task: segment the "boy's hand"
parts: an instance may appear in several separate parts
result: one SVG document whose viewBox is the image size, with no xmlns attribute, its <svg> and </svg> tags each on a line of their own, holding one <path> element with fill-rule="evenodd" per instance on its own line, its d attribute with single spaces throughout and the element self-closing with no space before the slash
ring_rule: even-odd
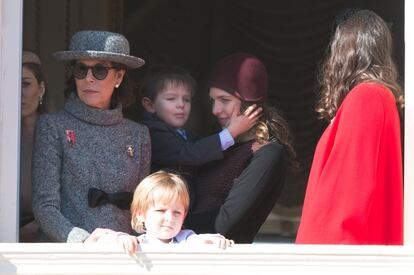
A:
<svg viewBox="0 0 414 275">
<path fill-rule="evenodd" d="M 123 232 L 117 232 L 110 229 L 100 228 L 96 228 L 91 234 L 84 242 L 85 243 L 97 242 L 100 243 L 117 243 L 121 245 L 124 251 L 128 254 L 132 254 L 138 251 L 139 246 L 138 245 L 138 240 L 136 237 Z"/>
<path fill-rule="evenodd" d="M 229 125 L 227 128 L 232 136 L 234 138 L 246 132 L 252 128 L 256 123 L 260 117 L 263 110 L 261 107 L 257 107 L 257 106 L 258 105 L 254 104 L 247 108 L 243 114 L 240 114 L 235 108 L 233 111 L 231 116 Z"/>
<path fill-rule="evenodd" d="M 189 243 L 193 243 L 212 244 L 217 245 L 218 248 L 225 249 L 234 245 L 234 241 L 232 240 L 227 239 L 223 236 L 219 234 L 200 234 L 198 235 L 193 235 L 187 240 Z"/>
<path fill-rule="evenodd" d="M 138 241 L 138 239 L 134 236 L 130 235 L 126 233 L 121 232 L 117 232 L 116 235 L 116 242 L 122 245 L 124 252 L 131 255 L 132 254 L 138 251 L 139 246 Z"/>
<path fill-rule="evenodd" d="M 219 248 L 224 249 L 225 249 L 234 245 L 234 241 L 229 239 L 227 239 L 223 236 L 222 235 L 218 235 L 214 237 L 213 237 L 209 240 L 206 241 L 206 243 L 216 244 Z"/>
</svg>

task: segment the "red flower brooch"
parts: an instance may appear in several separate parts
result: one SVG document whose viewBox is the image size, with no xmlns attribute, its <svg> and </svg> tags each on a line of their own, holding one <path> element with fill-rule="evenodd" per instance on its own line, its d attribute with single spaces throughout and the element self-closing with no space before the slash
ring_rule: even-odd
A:
<svg viewBox="0 0 414 275">
<path fill-rule="evenodd" d="M 76 135 L 74 131 L 72 130 L 66 130 L 66 139 L 69 144 L 71 147 L 75 144 L 76 140 Z"/>
</svg>

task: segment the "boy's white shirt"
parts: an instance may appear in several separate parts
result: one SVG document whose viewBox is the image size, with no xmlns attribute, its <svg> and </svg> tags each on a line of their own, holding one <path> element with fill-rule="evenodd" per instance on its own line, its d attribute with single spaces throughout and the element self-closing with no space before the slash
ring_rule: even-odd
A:
<svg viewBox="0 0 414 275">
<path fill-rule="evenodd" d="M 186 230 L 181 230 L 174 238 L 173 237 L 169 243 L 165 243 L 160 240 L 154 236 L 150 234 L 145 233 L 137 237 L 140 244 L 161 244 L 180 243 L 186 243 L 189 238 L 190 237 L 194 235 L 197 236 L 197 235 L 194 231 L 184 229 Z"/>
<path fill-rule="evenodd" d="M 212 241 L 216 238 L 225 238 L 220 234 L 197 234 L 191 230 L 185 229 L 180 231 L 178 235 L 173 238 L 169 243 L 165 243 L 161 241 L 157 238 L 150 234 L 141 234 L 140 236 L 136 237 L 141 244 L 161 244 L 166 245 L 164 244 L 183 243 L 207 243 L 207 241 Z M 117 243 L 117 239 L 120 234 L 124 234 L 128 235 L 127 233 L 119 232 L 112 231 L 105 234 L 98 238 L 97 242 L 102 243 Z"/>
<path fill-rule="evenodd" d="M 196 234 L 194 231 L 185 229 L 180 231 L 178 235 L 176 236 L 168 243 L 161 242 L 159 239 L 149 234 L 143 234 L 137 237 L 139 241 L 139 243 L 144 244 L 170 244 L 191 243 L 195 244 L 212 243 L 214 242 L 214 239 L 222 238 L 226 238 L 220 234 L 208 234 L 210 233 L 202 234 Z"/>
</svg>

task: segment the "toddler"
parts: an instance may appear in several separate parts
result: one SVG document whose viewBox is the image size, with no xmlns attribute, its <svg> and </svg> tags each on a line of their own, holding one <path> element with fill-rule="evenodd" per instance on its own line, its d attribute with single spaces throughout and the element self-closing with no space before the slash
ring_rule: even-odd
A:
<svg viewBox="0 0 414 275">
<path fill-rule="evenodd" d="M 114 242 L 122 244 L 125 251 L 129 253 L 137 252 L 138 244 L 163 244 L 180 243 L 203 244 L 213 244 L 223 249 L 234 244 L 233 240 L 229 240 L 219 234 L 197 234 L 191 230 L 181 228 L 188 212 L 189 202 L 189 195 L 187 186 L 182 178 L 175 174 L 164 171 L 159 171 L 146 177 L 137 187 L 134 193 L 131 209 L 132 218 L 131 223 L 133 229 L 139 233 L 144 233 L 137 237 L 121 232 L 116 232 L 109 229 L 105 229 L 95 230 L 88 241 L 107 242 Z"/>
</svg>

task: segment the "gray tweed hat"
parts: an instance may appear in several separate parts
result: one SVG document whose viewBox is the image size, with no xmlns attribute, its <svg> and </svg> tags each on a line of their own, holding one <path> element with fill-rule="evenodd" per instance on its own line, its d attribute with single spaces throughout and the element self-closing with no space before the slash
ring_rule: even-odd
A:
<svg viewBox="0 0 414 275">
<path fill-rule="evenodd" d="M 58 60 L 68 61 L 82 59 L 96 59 L 105 60 L 122 64 L 132 69 L 142 67 L 145 62 L 143 59 L 136 57 L 130 55 L 130 49 L 128 40 L 121 34 L 103 31 L 79 31 L 72 36 L 70 43 L 69 50 L 67 51 L 60 51 L 53 54 Z"/>
</svg>

